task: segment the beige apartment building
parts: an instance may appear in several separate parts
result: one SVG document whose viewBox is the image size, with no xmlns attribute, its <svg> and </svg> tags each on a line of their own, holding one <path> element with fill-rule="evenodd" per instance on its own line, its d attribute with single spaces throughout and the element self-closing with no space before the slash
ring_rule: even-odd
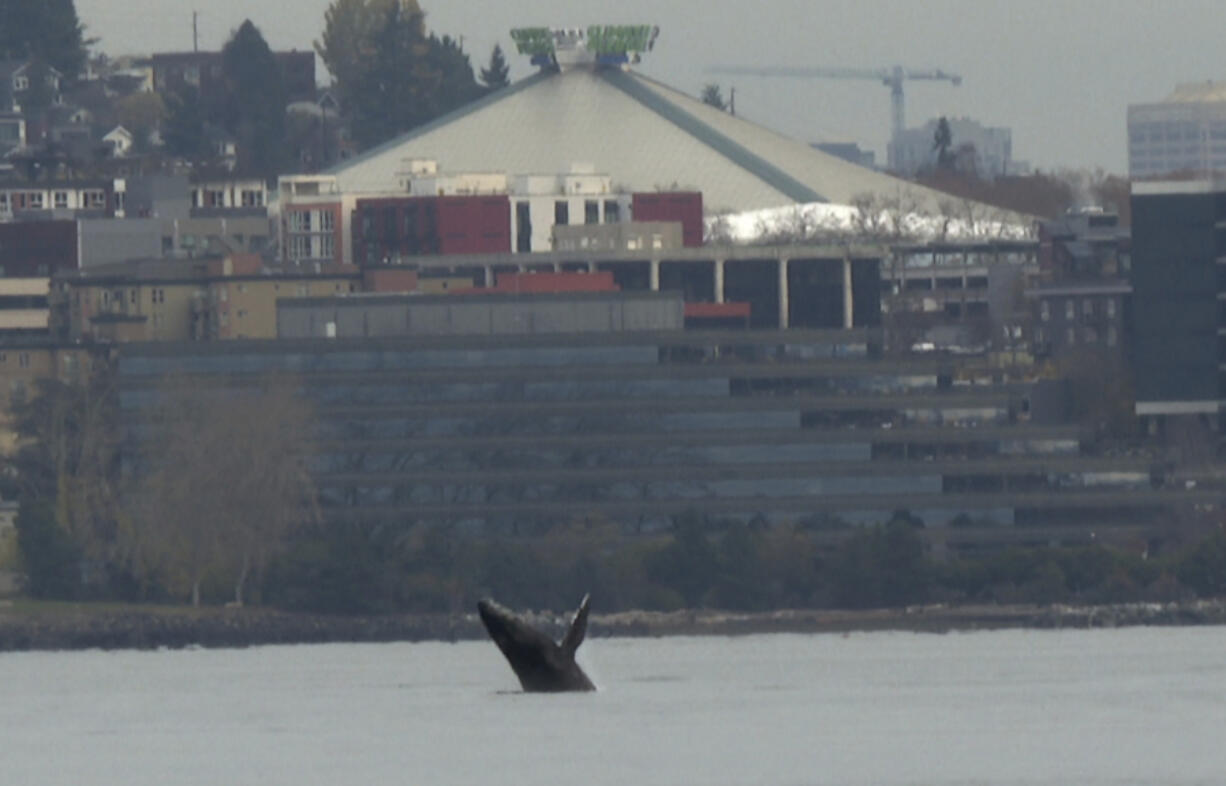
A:
<svg viewBox="0 0 1226 786">
<path fill-rule="evenodd" d="M 268 269 L 256 255 L 232 255 L 222 258 L 203 260 L 155 260 L 63 273 L 53 281 L 50 302 L 52 335 L 61 340 L 114 342 L 276 338 L 276 301 L 281 298 L 314 297 L 359 291 L 363 281 L 357 268 L 334 266 Z"/>
</svg>

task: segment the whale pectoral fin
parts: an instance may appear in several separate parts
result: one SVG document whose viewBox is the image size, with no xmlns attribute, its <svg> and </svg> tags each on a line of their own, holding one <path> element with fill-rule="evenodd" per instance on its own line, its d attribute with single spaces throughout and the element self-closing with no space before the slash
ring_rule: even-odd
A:
<svg viewBox="0 0 1226 786">
<path fill-rule="evenodd" d="M 570 627 L 560 645 L 560 649 L 569 657 L 573 658 L 577 649 L 585 638 L 590 605 L 590 594 L 585 594 L 575 614 Z"/>
</svg>

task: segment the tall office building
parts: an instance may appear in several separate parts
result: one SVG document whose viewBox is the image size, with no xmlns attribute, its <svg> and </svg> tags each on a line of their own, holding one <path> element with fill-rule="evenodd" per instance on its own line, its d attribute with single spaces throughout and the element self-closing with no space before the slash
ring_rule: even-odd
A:
<svg viewBox="0 0 1226 786">
<path fill-rule="evenodd" d="M 1226 344 L 1218 335 L 1226 330 L 1226 204 L 1226 180 L 1142 181 L 1132 185 L 1132 221 L 1133 357 L 1137 414 L 1160 419 L 1172 416 L 1198 416 L 1214 426 L 1226 395 L 1226 373 L 1224 367 Z"/>
<path fill-rule="evenodd" d="M 1226 82 L 1206 82 L 1181 85 L 1166 99 L 1158 103 L 1133 105 L 1128 108 L 1129 174 L 1135 179 L 1151 178 L 1190 173 L 1199 175 L 1226 170 Z"/>
</svg>

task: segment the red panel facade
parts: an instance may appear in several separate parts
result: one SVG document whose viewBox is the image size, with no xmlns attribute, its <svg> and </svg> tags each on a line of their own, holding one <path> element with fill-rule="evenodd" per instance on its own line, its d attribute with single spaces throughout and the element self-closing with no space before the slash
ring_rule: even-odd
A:
<svg viewBox="0 0 1226 786">
<path fill-rule="evenodd" d="M 510 252 L 510 202 L 507 196 L 479 196 L 409 197 L 358 199 L 353 218 L 353 261 L 358 264 L 371 264 L 410 256 Z"/>
<path fill-rule="evenodd" d="M 510 214 L 510 199 L 506 196 L 446 196 L 437 198 L 437 234 L 440 240 L 440 250 L 442 254 L 510 253 L 511 247 Z"/>
<path fill-rule="evenodd" d="M 702 194 L 698 192 L 664 192 L 660 193 L 636 193 L 632 195 L 632 219 L 637 222 L 678 222 L 682 225 L 683 245 L 687 247 L 698 247 L 703 245 L 704 231 Z"/>
</svg>

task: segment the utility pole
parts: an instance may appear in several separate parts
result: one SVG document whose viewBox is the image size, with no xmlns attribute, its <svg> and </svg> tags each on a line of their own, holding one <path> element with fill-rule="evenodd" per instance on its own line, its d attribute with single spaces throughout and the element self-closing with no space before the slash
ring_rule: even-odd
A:
<svg viewBox="0 0 1226 786">
<path fill-rule="evenodd" d="M 731 115 L 734 116 L 736 115 L 735 108 L 735 86 L 731 86 L 730 89 L 729 110 Z"/>
<path fill-rule="evenodd" d="M 198 23 L 197 25 L 198 12 L 193 11 L 192 17 L 193 37 L 193 52 L 198 52 Z"/>
</svg>

